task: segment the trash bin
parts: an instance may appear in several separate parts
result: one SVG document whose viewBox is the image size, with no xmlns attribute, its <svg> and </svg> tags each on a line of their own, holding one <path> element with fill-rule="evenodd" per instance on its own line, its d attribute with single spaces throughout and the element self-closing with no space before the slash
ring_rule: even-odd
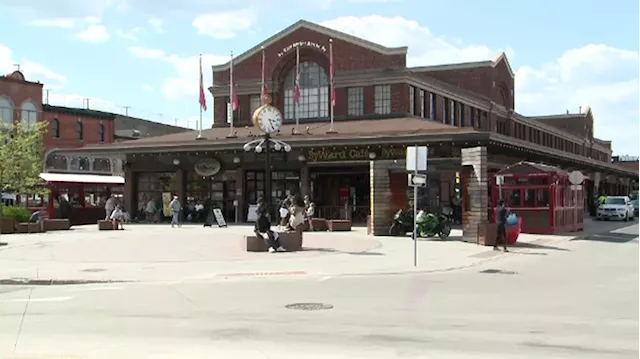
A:
<svg viewBox="0 0 640 359">
<path fill-rule="evenodd" d="M 508 245 L 513 245 L 516 243 L 522 228 L 522 217 L 518 217 L 518 220 L 517 225 L 507 227 L 507 241 Z"/>
</svg>

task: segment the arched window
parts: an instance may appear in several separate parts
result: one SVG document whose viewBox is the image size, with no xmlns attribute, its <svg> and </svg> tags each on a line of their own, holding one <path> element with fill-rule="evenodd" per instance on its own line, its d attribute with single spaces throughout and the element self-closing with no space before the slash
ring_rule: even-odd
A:
<svg viewBox="0 0 640 359">
<path fill-rule="evenodd" d="M 30 100 L 27 100 L 22 103 L 21 108 L 21 122 L 26 125 L 35 125 L 37 121 L 37 108 L 34 102 Z"/>
<path fill-rule="evenodd" d="M 51 123 L 51 129 L 52 137 L 55 138 L 59 138 L 60 136 L 60 123 L 58 119 L 56 118 L 54 118 Z"/>
<path fill-rule="evenodd" d="M 78 121 L 76 125 L 76 139 L 79 140 L 83 140 L 83 125 L 81 121 Z"/>
<path fill-rule="evenodd" d="M 285 106 L 284 111 L 284 117 L 287 119 L 294 119 L 296 111 L 299 119 L 322 118 L 328 117 L 329 113 L 329 89 L 327 72 L 317 64 L 313 62 L 302 62 L 300 65 L 300 77 L 299 81 L 300 87 L 300 104 L 294 104 L 294 93 L 296 74 L 296 68 L 291 69 L 287 75 L 284 83 L 285 95 L 284 102 Z"/>
<path fill-rule="evenodd" d="M 100 142 L 104 142 L 105 140 L 105 128 L 103 124 L 100 124 L 99 127 L 98 134 L 98 138 Z"/>
<path fill-rule="evenodd" d="M 8 124 L 12 124 L 13 122 L 13 111 L 14 111 L 12 103 L 7 97 L 1 96 L 0 97 L 0 122 L 2 122 Z"/>
</svg>

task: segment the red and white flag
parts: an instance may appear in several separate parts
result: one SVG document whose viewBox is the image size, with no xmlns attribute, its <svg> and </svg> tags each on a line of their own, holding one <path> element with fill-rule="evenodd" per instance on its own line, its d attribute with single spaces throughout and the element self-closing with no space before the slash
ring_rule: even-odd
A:
<svg viewBox="0 0 640 359">
<path fill-rule="evenodd" d="M 294 98 L 294 102 L 299 105 L 300 97 L 300 72 L 299 63 L 300 65 L 299 47 L 296 47 L 296 75 L 295 79 Z"/>
<path fill-rule="evenodd" d="M 262 47 L 262 72 L 261 91 L 261 96 L 263 103 L 264 101 L 265 95 L 267 95 L 267 87 L 265 79 L 265 74 L 266 68 L 265 70 L 266 64 L 264 47 Z"/>
<path fill-rule="evenodd" d="M 202 55 L 200 55 L 199 63 L 200 65 L 200 78 L 199 99 L 199 103 L 203 111 L 206 111 L 207 109 L 206 99 L 204 89 L 203 79 L 202 60 Z"/>
<path fill-rule="evenodd" d="M 238 106 L 238 100 L 237 93 L 233 79 L 233 54 L 231 54 L 230 67 L 230 94 L 232 106 L 233 111 L 237 110 Z"/>
<path fill-rule="evenodd" d="M 332 47 L 332 43 L 331 39 L 329 44 L 330 58 L 330 75 L 331 97 L 331 106 L 335 106 L 336 102 L 335 85 L 334 77 L 335 71 L 333 54 Z"/>
</svg>

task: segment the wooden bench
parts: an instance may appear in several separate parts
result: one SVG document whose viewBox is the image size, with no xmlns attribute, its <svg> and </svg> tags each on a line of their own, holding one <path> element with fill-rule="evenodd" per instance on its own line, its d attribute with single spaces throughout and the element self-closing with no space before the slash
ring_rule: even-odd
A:
<svg viewBox="0 0 640 359">
<path fill-rule="evenodd" d="M 16 223 L 14 219 L 12 218 L 0 218 L 0 233 L 3 234 L 10 234 L 15 233 L 16 229 Z"/>
<path fill-rule="evenodd" d="M 69 219 L 44 219 L 43 222 L 43 227 L 45 231 L 67 230 L 71 229 L 70 228 L 70 224 Z"/>
<path fill-rule="evenodd" d="M 328 230 L 332 232 L 335 231 L 351 231 L 352 222 L 349 220 L 330 220 L 328 221 L 327 222 L 328 226 Z"/>
<path fill-rule="evenodd" d="M 98 220 L 97 225 L 98 223 L 98 230 L 102 231 L 103 230 L 114 230 L 114 224 L 109 220 Z"/>
<path fill-rule="evenodd" d="M 17 228 L 17 233 L 38 233 L 42 232 L 42 227 L 41 223 L 32 223 L 24 222 L 22 223 L 18 223 Z"/>
<path fill-rule="evenodd" d="M 300 251 L 302 248 L 302 234 L 295 232 L 280 232 L 279 235 L 279 240 L 281 245 L 288 251 Z M 254 236 L 244 236 L 241 242 L 241 247 L 243 251 L 252 252 L 264 252 L 268 251 L 268 247 L 264 239 Z"/>
<path fill-rule="evenodd" d="M 327 222 L 325 219 L 321 218 L 312 218 L 312 223 L 313 231 L 327 231 Z"/>
</svg>

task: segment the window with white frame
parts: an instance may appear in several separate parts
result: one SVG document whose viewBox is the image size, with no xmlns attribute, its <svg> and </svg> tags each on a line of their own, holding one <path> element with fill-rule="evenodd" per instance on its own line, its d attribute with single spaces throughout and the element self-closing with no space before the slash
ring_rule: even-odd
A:
<svg viewBox="0 0 640 359">
<path fill-rule="evenodd" d="M 363 115 L 364 111 L 364 93 L 362 87 L 353 87 L 347 89 L 348 105 L 348 116 L 358 116 Z"/>
<path fill-rule="evenodd" d="M 13 107 L 12 103 L 7 97 L 1 96 L 0 97 L 0 122 L 4 123 L 8 125 L 13 123 Z"/>
<path fill-rule="evenodd" d="M 374 114 L 387 114 L 391 113 L 392 108 L 391 107 L 391 85 L 378 85 L 374 87 Z"/>
<path fill-rule="evenodd" d="M 454 126 L 456 126 L 457 110 L 456 101 L 450 100 L 450 124 Z"/>
<path fill-rule="evenodd" d="M 30 100 L 27 100 L 22 103 L 21 108 L 21 122 L 26 125 L 35 125 L 37 120 L 37 108 L 34 102 Z"/>
<path fill-rule="evenodd" d="M 424 90 L 420 90 L 419 101 L 420 111 L 420 115 L 421 117 L 425 117 L 425 92 Z"/>
<path fill-rule="evenodd" d="M 285 119 L 295 119 L 297 114 L 299 119 L 320 118 L 327 118 L 329 115 L 329 83 L 327 73 L 324 68 L 313 62 L 302 62 L 300 65 L 300 77 L 299 81 L 300 89 L 300 99 L 299 104 L 295 104 L 294 99 L 294 94 L 296 75 L 296 67 L 291 69 L 285 79 L 284 86 L 285 90 L 284 105 L 284 115 Z"/>
<path fill-rule="evenodd" d="M 436 108 L 436 95 L 433 93 L 429 93 L 429 103 L 430 119 L 434 121 L 438 119 L 437 118 L 436 113 L 437 115 Z"/>
<path fill-rule="evenodd" d="M 250 116 L 253 116 L 254 112 L 261 106 L 262 106 L 262 102 L 261 95 L 251 95 L 250 98 Z"/>
</svg>

